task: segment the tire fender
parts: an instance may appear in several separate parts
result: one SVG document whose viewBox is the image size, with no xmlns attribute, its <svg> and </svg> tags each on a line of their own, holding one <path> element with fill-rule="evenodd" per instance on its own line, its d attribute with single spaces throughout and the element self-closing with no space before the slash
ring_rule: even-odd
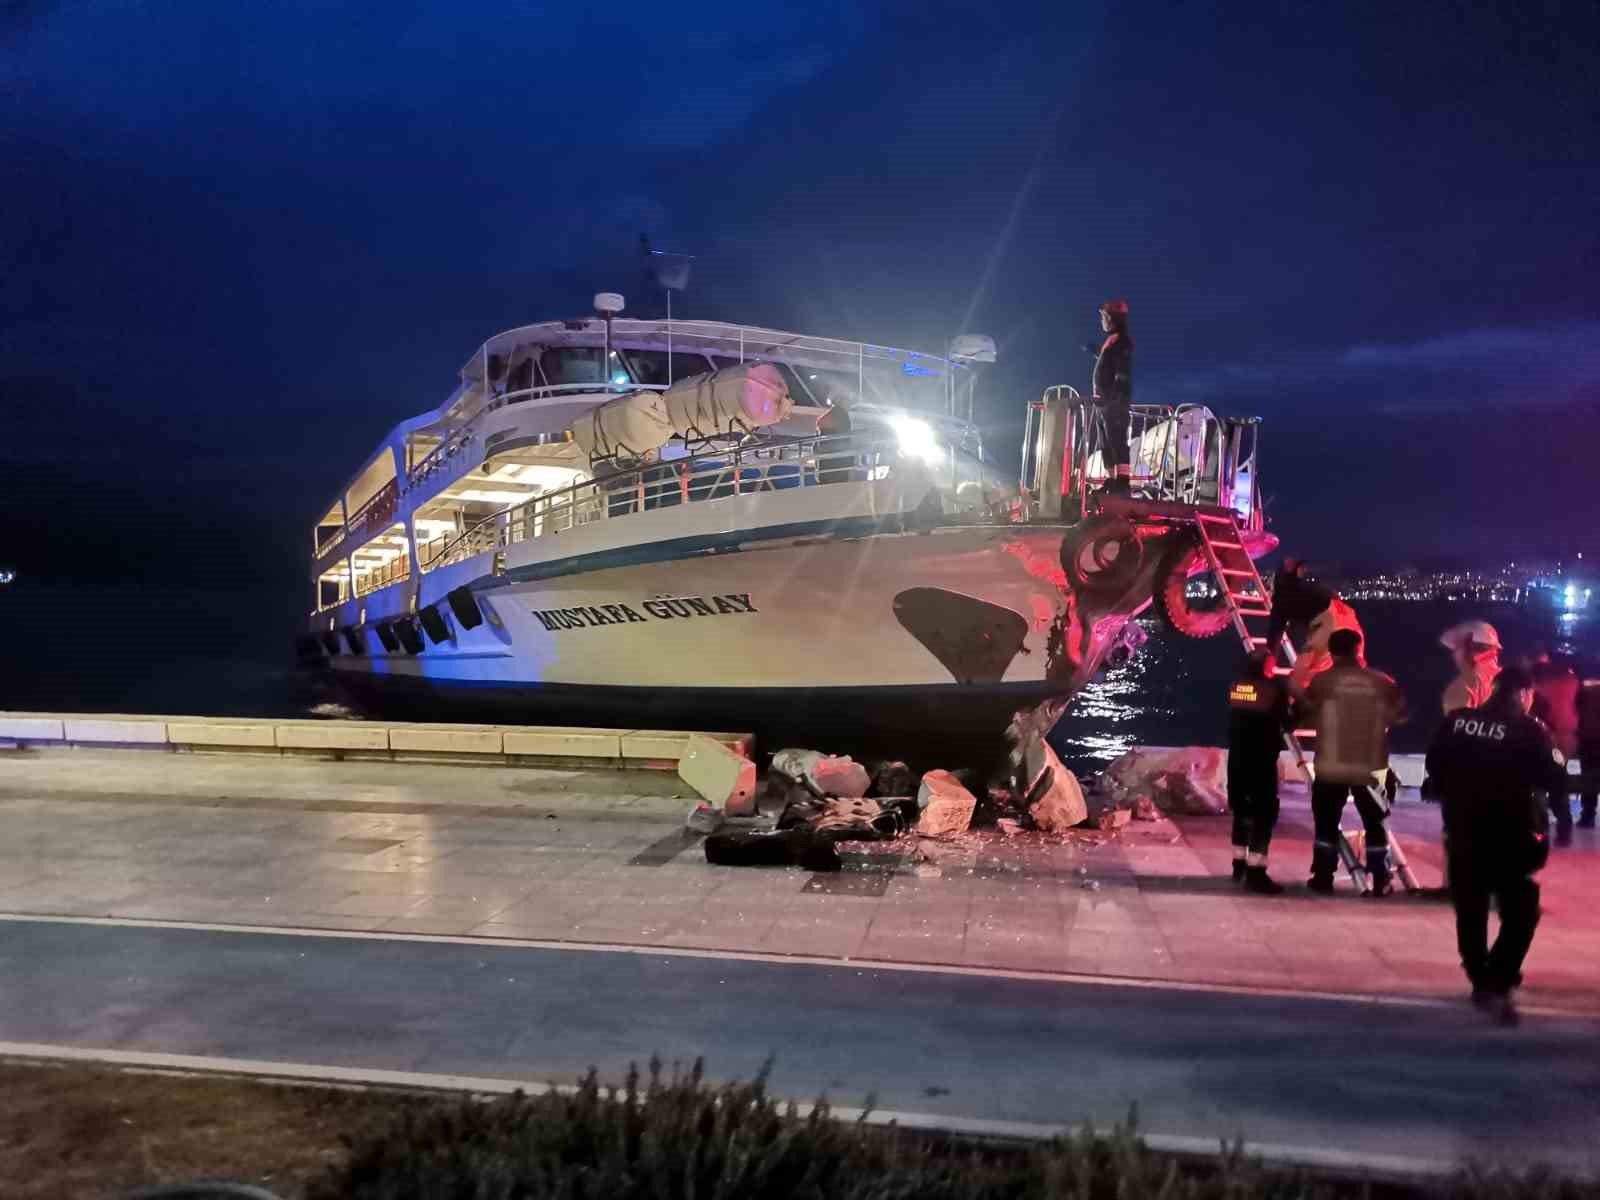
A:
<svg viewBox="0 0 1600 1200">
<path fill-rule="evenodd" d="M 1205 568 L 1206 560 L 1197 538 L 1186 534 L 1166 549 L 1157 570 L 1153 593 L 1154 606 L 1163 623 L 1181 635 L 1195 639 L 1206 639 L 1217 636 L 1232 627 L 1232 613 L 1225 602 L 1215 610 L 1201 610 L 1193 607 L 1186 594 L 1186 585 L 1191 575 Z"/>
<path fill-rule="evenodd" d="M 1122 518 L 1099 516 L 1082 523 L 1064 536 L 1060 549 L 1060 561 L 1067 579 L 1074 589 L 1082 594 L 1103 597 L 1120 595 L 1137 579 L 1144 555 L 1144 546 L 1132 524 Z"/>
</svg>

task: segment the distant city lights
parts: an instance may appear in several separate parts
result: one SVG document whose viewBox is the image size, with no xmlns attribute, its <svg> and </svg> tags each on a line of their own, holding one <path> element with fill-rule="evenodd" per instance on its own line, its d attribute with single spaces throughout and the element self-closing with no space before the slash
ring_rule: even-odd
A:
<svg viewBox="0 0 1600 1200">
<path fill-rule="evenodd" d="M 1586 571 L 1581 574 L 1560 563 L 1526 563 L 1520 568 L 1514 562 L 1501 569 L 1468 569 L 1425 572 L 1413 569 L 1390 570 L 1341 581 L 1341 590 L 1348 599 L 1419 602 L 1438 601 L 1468 601 L 1511 604 L 1542 603 L 1560 611 L 1565 619 L 1574 619 L 1589 609 L 1594 598 L 1593 576 Z"/>
</svg>

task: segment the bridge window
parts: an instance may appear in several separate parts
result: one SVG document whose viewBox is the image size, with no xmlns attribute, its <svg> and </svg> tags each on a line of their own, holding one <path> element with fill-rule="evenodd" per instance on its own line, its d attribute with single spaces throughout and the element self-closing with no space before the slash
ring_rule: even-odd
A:
<svg viewBox="0 0 1600 1200">
<path fill-rule="evenodd" d="M 605 353 L 601 347 L 552 347 L 541 351 L 539 365 L 546 384 L 550 386 L 602 382 L 601 361 Z M 609 382 L 626 384 L 631 380 L 620 351 L 612 350 Z"/>
<path fill-rule="evenodd" d="M 674 383 L 705 373 L 712 368 L 705 357 L 699 353 L 675 351 L 671 356 L 670 373 L 667 352 L 663 350 L 622 350 L 622 357 L 632 373 L 634 381 L 640 384 L 659 386 Z"/>
</svg>

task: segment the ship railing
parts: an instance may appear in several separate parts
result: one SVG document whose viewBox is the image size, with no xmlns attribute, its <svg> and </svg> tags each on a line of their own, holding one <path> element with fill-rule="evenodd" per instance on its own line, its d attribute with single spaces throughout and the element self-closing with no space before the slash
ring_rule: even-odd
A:
<svg viewBox="0 0 1600 1200">
<path fill-rule="evenodd" d="M 620 395 L 643 391 L 665 391 L 667 385 L 609 384 L 594 381 L 531 387 L 496 393 L 463 424 L 449 431 L 440 443 L 410 468 L 407 474 L 408 490 L 419 486 L 435 476 L 468 447 L 477 435 L 477 426 L 484 417 L 511 404 L 589 394 Z"/>
<path fill-rule="evenodd" d="M 842 339 L 792 333 L 768 328 L 709 321 L 619 318 L 612 323 L 612 344 L 625 348 L 672 348 L 717 355 L 744 362 L 750 359 L 782 361 L 821 369 L 864 372 L 868 368 L 889 366 L 943 372 L 963 363 L 935 354 Z M 604 325 L 593 318 L 573 328 L 526 326 L 504 331 L 485 341 L 474 354 L 475 372 L 480 375 L 492 357 L 529 342 L 545 345 L 597 345 L 604 336 Z"/>
<path fill-rule="evenodd" d="M 385 563 L 366 571 L 358 572 L 354 577 L 354 594 L 359 597 L 410 578 L 410 555 L 403 553 Z"/>
<path fill-rule="evenodd" d="M 1214 506 L 1232 509 L 1246 528 L 1259 529 L 1262 523 L 1259 500 L 1259 420 L 1255 418 L 1218 418 L 1204 405 L 1130 405 L 1129 434 L 1130 486 L 1133 493 L 1150 500 L 1196 506 Z M 1067 384 L 1048 388 L 1039 402 L 1030 405 L 1024 441 L 1024 490 L 1035 497 L 1048 482 L 1040 478 L 1044 465 L 1036 460 L 1037 428 L 1046 405 L 1060 403 L 1069 420 L 1064 447 L 1069 470 L 1064 483 L 1079 512 L 1086 511 L 1090 496 L 1105 485 L 1110 476 L 1101 454 L 1095 407 Z"/>
<path fill-rule="evenodd" d="M 644 512 L 738 496 L 889 478 L 903 457 L 898 439 L 874 434 L 848 434 L 822 437 L 766 440 L 705 451 L 682 459 L 598 473 L 594 478 L 538 496 L 486 518 L 461 533 L 438 538 L 418 546 L 419 564 L 427 571 L 514 544 Z M 958 502 L 984 494 L 980 462 L 946 450 L 941 464 L 928 469 L 940 487 L 948 487 Z"/>
</svg>

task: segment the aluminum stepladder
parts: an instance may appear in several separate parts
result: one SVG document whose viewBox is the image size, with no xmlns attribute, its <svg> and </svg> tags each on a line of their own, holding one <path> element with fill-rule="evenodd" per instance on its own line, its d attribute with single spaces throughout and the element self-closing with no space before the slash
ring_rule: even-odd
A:
<svg viewBox="0 0 1600 1200">
<path fill-rule="evenodd" d="M 1234 513 L 1224 509 L 1202 509 L 1195 515 L 1201 550 L 1216 579 L 1231 614 L 1233 625 L 1248 653 L 1269 645 L 1264 623 L 1270 620 L 1270 594 L 1246 548 Z M 1353 885 L 1362 893 L 1371 892 L 1372 882 L 1361 856 L 1357 855 L 1344 829 L 1340 830 L 1338 856 Z M 1285 729 L 1283 740 L 1308 788 L 1315 773 L 1304 742 L 1315 737 L 1314 729 Z M 1389 848 L 1393 873 L 1411 894 L 1422 890 L 1408 863 L 1398 838 L 1390 831 Z M 1298 656 L 1286 635 L 1272 648 L 1282 667 L 1292 668 Z M 1386 794 L 1375 785 L 1367 790 L 1387 816 L 1390 810 Z M 1252 620 L 1262 622 L 1263 633 L 1258 633 L 1249 626 Z"/>
</svg>

